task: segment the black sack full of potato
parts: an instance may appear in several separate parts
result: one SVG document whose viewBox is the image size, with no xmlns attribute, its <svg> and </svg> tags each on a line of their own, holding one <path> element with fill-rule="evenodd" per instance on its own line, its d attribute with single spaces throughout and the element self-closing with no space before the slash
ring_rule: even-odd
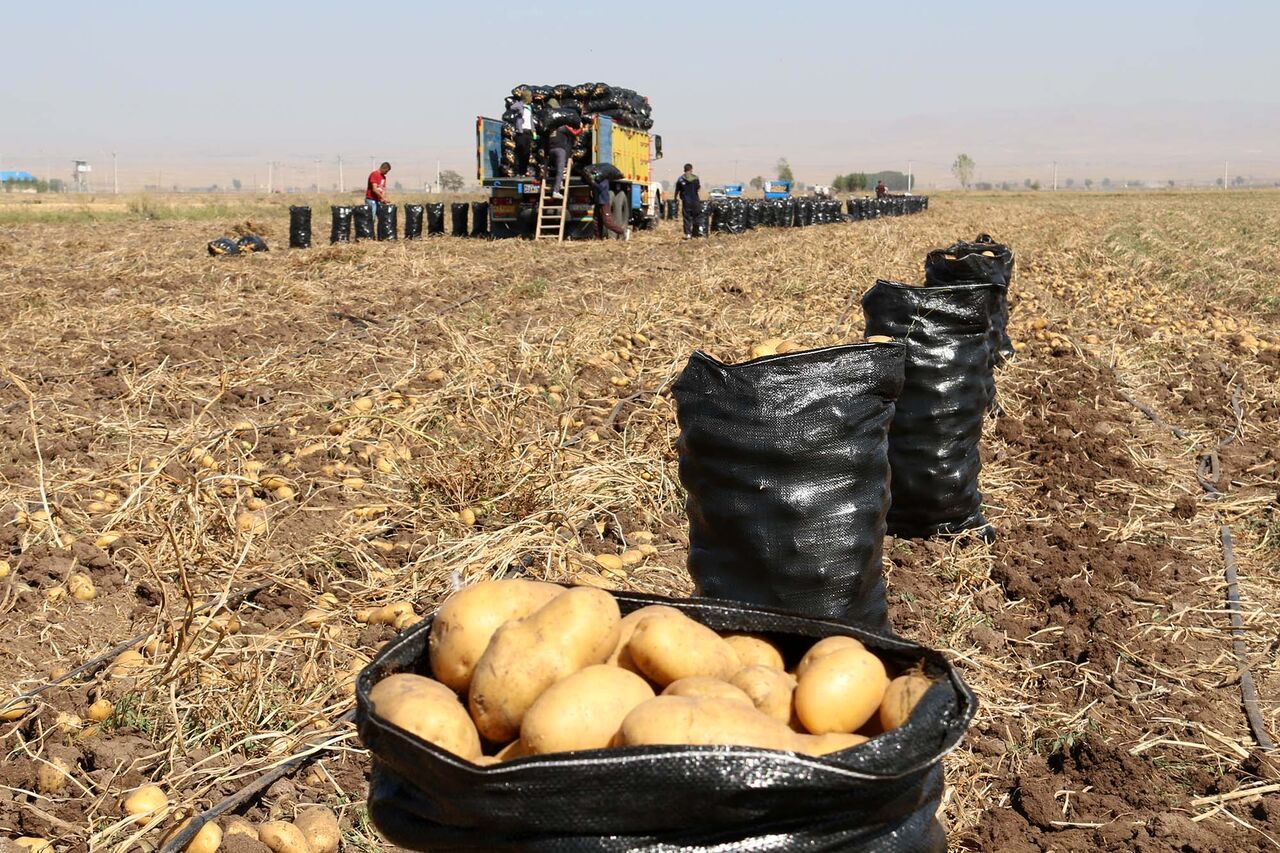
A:
<svg viewBox="0 0 1280 853">
<path fill-rule="evenodd" d="M 307 206 L 290 206 L 289 248 L 309 248 L 311 244 L 311 208 Z"/>
<path fill-rule="evenodd" d="M 394 241 L 398 239 L 398 209 L 395 204 L 385 203 L 379 203 L 377 210 L 377 240 L 382 241 Z"/>
<path fill-rule="evenodd" d="M 375 239 L 375 226 L 373 210 L 367 203 L 352 208 L 355 237 L 356 241 Z"/>
<path fill-rule="evenodd" d="M 581 851 L 673 853 L 677 851 L 782 853 L 796 851 L 841 851 L 845 853 L 944 853 L 947 841 L 936 819 L 943 789 L 941 762 L 959 743 L 978 706 L 976 698 L 941 653 L 899 638 L 865 631 L 842 623 L 730 602 L 615 593 L 623 614 L 655 603 L 673 607 L 716 631 L 758 633 L 776 644 L 791 667 L 816 640 L 835 635 L 854 636 L 896 672 L 920 663 L 932 683 L 904 724 L 857 747 L 815 757 L 785 751 L 733 746 L 634 746 L 517 758 L 482 767 L 431 744 L 381 717 L 368 697 L 378 681 L 400 672 L 431 676 L 428 646 L 432 615 L 392 640 L 357 678 L 357 728 L 373 762 L 368 805 L 371 821 L 392 845 L 415 850 L 574 853 Z"/>
<path fill-rule="evenodd" d="M 424 205 L 420 204 L 407 204 L 405 207 L 405 215 L 404 238 L 409 241 L 422 238 L 424 210 Z"/>
<path fill-rule="evenodd" d="M 427 230 L 427 236 L 443 236 L 445 232 L 444 203 L 431 203 L 426 206 Z"/>
<path fill-rule="evenodd" d="M 466 202 L 455 202 L 451 204 L 451 220 L 452 224 L 451 233 L 453 237 L 466 237 L 468 234 L 467 228 L 469 204 Z"/>
<path fill-rule="evenodd" d="M 881 554 L 889 501 L 888 433 L 903 380 L 904 347 L 896 342 L 842 346 L 770 356 L 730 365 L 696 351 L 671 389 L 677 404 L 679 477 L 687 492 L 686 508 L 690 526 L 688 569 L 700 595 L 782 608 L 817 617 L 840 619 L 878 631 L 888 626 Z"/>
<path fill-rule="evenodd" d="M 980 528 L 987 537 L 993 535 L 982 512 L 978 479 L 981 466 L 979 447 L 985 413 L 991 401 L 991 366 L 988 341 L 993 289 L 1003 285 L 977 284 L 924 287 L 880 280 L 862 297 L 866 334 L 888 336 L 906 343 L 904 379 L 889 434 L 888 457 L 892 471 L 888 534 L 913 539 Z"/>
<path fill-rule="evenodd" d="M 1004 285 L 998 290 L 997 303 L 992 316 L 991 349 L 994 365 L 999 366 L 1013 355 L 1012 342 L 1006 330 L 1009 314 L 1007 294 L 1012 282 L 1014 267 L 1014 254 L 1008 246 L 995 242 L 988 234 L 979 234 L 973 242 L 959 241 L 946 248 L 929 252 L 925 262 L 925 282 L 928 287 L 961 283 L 987 283 Z"/>
<path fill-rule="evenodd" d="M 471 208 L 472 222 L 470 236 L 474 238 L 486 238 L 490 236 L 490 205 L 488 201 L 482 202 L 471 202 Z"/>
<path fill-rule="evenodd" d="M 330 240 L 331 244 L 350 242 L 353 211 L 352 207 L 343 205 L 331 206 L 331 214 L 332 218 Z"/>
</svg>

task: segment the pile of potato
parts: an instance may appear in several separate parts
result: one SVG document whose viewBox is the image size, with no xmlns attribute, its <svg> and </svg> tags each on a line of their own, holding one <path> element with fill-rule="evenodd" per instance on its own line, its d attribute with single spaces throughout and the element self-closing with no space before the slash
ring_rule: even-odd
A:
<svg viewBox="0 0 1280 853">
<path fill-rule="evenodd" d="M 816 642 L 790 672 L 779 649 L 767 639 L 749 634 L 719 634 L 668 605 L 647 606 L 622 617 L 617 601 L 606 591 L 591 587 L 566 588 L 533 580 L 485 581 L 456 593 L 439 609 L 429 635 L 429 660 L 435 679 L 408 673 L 392 674 L 377 683 L 367 697 L 376 715 L 464 759 L 484 766 L 523 756 L 636 745 L 735 745 L 821 755 L 853 747 L 904 722 L 931 682 L 914 670 L 891 679 L 882 661 L 854 637 L 834 636 Z"/>
</svg>

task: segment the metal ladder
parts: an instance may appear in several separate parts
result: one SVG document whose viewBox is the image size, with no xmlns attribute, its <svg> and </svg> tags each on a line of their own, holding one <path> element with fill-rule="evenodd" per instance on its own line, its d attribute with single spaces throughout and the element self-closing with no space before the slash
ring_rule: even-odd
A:
<svg viewBox="0 0 1280 853">
<path fill-rule="evenodd" d="M 535 240 L 555 238 L 559 243 L 564 241 L 569 209 L 570 188 L 573 182 L 571 176 L 572 160 L 570 159 L 566 164 L 562 190 L 562 198 L 557 200 L 551 197 L 551 179 L 543 177 L 540 190 L 538 214 L 535 232 Z"/>
</svg>

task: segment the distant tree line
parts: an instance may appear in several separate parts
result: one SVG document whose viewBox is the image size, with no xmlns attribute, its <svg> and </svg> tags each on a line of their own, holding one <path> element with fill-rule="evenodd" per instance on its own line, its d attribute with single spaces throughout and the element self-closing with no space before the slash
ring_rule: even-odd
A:
<svg viewBox="0 0 1280 853">
<path fill-rule="evenodd" d="M 894 192 L 905 192 L 908 188 L 908 177 L 904 172 L 890 170 L 871 173 L 858 172 L 835 176 L 831 182 L 832 189 L 838 192 L 857 192 L 866 191 L 874 187 L 879 181 L 883 180 L 888 190 Z"/>
<path fill-rule="evenodd" d="M 40 179 L 14 180 L 7 180 L 0 184 L 6 192 L 27 192 L 33 190 L 38 193 L 55 192 L 64 192 L 67 188 L 63 180 L 55 178 L 47 181 Z"/>
</svg>

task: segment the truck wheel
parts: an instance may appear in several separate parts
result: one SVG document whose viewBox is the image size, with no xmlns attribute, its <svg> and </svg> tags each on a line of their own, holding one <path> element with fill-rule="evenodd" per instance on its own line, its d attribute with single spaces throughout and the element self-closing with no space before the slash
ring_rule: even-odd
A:
<svg viewBox="0 0 1280 853">
<path fill-rule="evenodd" d="M 630 225 L 631 213 L 631 204 L 629 194 L 623 191 L 615 191 L 612 196 L 611 203 L 611 212 L 614 222 L 625 229 Z M 615 239 L 622 239 L 621 235 L 613 235 Z"/>
</svg>

